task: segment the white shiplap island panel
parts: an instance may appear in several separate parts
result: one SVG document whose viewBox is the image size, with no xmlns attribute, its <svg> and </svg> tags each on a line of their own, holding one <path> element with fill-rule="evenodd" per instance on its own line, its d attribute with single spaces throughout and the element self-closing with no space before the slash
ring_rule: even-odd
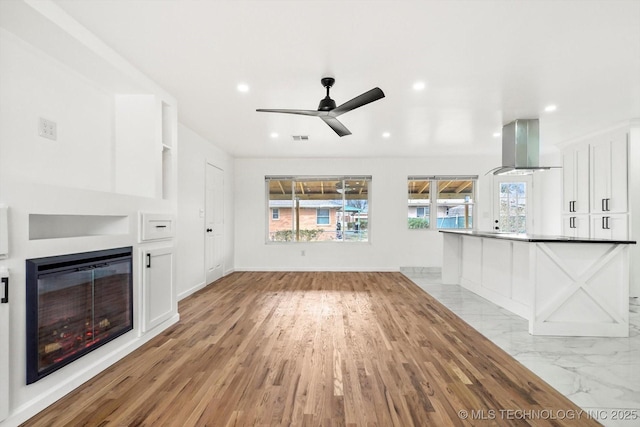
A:
<svg viewBox="0 0 640 427">
<path fill-rule="evenodd" d="M 457 284 L 505 308 L 529 321 L 529 332 L 534 335 L 625 337 L 629 335 L 629 245 L 635 241 L 580 238 L 472 231 L 441 230 L 444 234 L 444 245 L 442 279 L 444 284 Z"/>
</svg>

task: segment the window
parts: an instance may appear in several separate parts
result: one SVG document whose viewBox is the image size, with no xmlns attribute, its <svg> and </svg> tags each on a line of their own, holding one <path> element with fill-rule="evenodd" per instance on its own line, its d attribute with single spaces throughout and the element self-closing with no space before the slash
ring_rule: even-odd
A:
<svg viewBox="0 0 640 427">
<path fill-rule="evenodd" d="M 350 177 L 283 177 L 265 176 L 268 208 L 271 210 L 271 217 L 268 223 L 267 242 L 329 241 L 342 242 L 346 241 L 367 242 L 369 234 L 369 194 L 370 176 Z M 274 221 L 277 209 L 279 221 Z"/>
<path fill-rule="evenodd" d="M 425 176 L 423 177 L 408 177 L 408 229 L 427 229 L 432 228 L 431 224 L 435 224 L 437 228 L 473 228 L 473 209 L 475 202 L 475 184 L 478 176 Z"/>
<path fill-rule="evenodd" d="M 330 210 L 328 209 L 317 209 L 316 214 L 316 224 L 319 225 L 329 225 L 330 223 L 330 213 L 329 215 Z"/>
<path fill-rule="evenodd" d="M 272 220 L 278 220 L 280 219 L 279 210 L 278 208 L 274 208 L 273 210 L 272 208 Z"/>
</svg>

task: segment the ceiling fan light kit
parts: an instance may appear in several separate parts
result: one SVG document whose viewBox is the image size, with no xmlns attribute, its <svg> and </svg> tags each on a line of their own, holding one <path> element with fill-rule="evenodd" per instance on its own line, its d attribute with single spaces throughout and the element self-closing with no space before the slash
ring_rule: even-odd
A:
<svg viewBox="0 0 640 427">
<path fill-rule="evenodd" d="M 317 110 L 276 109 L 257 109 L 258 112 L 270 112 L 314 116 L 319 117 L 341 137 L 347 135 L 352 133 L 336 118 L 340 115 L 385 97 L 383 91 L 377 87 L 366 92 L 336 107 L 335 101 L 330 98 L 329 92 L 336 80 L 331 77 L 323 77 L 320 82 L 326 89 L 326 96 L 320 102 Z"/>
</svg>

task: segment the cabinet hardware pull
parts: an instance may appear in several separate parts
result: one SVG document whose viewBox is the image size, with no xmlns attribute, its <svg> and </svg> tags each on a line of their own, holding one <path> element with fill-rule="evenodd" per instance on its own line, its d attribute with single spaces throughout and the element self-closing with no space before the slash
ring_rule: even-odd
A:
<svg viewBox="0 0 640 427">
<path fill-rule="evenodd" d="M 606 210 L 609 211 L 610 211 L 610 207 L 609 204 L 610 200 L 608 197 L 606 200 Z"/>
<path fill-rule="evenodd" d="M 147 253 L 146 256 L 147 259 L 146 268 L 150 268 L 151 266 L 151 254 L 149 253 Z"/>
<path fill-rule="evenodd" d="M 610 217 L 606 217 L 606 229 L 610 229 L 609 222 Z"/>
<path fill-rule="evenodd" d="M 154 227 L 159 228 L 165 228 L 168 226 L 164 225 L 157 225 Z"/>
<path fill-rule="evenodd" d="M 606 229 L 605 222 L 605 218 L 603 215 L 602 220 L 602 226 L 601 224 L 602 229 Z"/>
<path fill-rule="evenodd" d="M 574 225 L 574 221 L 575 217 L 570 217 L 570 222 L 569 224 L 571 229 L 575 228 Z"/>
<path fill-rule="evenodd" d="M 605 205 L 605 199 L 603 199 L 605 198 L 601 199 L 601 210 L 604 211 L 606 210 Z"/>
<path fill-rule="evenodd" d="M 4 295 L 0 301 L 0 303 L 8 303 L 9 301 L 9 278 L 7 277 L 3 277 L 2 276 L 1 281 L 4 285 Z"/>
</svg>

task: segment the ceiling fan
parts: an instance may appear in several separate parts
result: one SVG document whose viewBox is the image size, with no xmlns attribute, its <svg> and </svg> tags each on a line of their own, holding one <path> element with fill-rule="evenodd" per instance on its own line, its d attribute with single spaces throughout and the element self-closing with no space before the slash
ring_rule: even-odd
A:
<svg viewBox="0 0 640 427">
<path fill-rule="evenodd" d="M 317 110 L 281 109 L 257 109 L 258 112 L 271 112 L 315 116 L 319 117 L 337 133 L 341 137 L 352 133 L 336 118 L 340 115 L 377 100 L 385 97 L 383 91 L 377 87 L 366 92 L 336 107 L 336 103 L 329 95 L 329 91 L 335 82 L 335 79 L 331 77 L 325 77 L 321 79 L 321 83 L 326 89 L 326 97 L 321 100 Z"/>
</svg>

